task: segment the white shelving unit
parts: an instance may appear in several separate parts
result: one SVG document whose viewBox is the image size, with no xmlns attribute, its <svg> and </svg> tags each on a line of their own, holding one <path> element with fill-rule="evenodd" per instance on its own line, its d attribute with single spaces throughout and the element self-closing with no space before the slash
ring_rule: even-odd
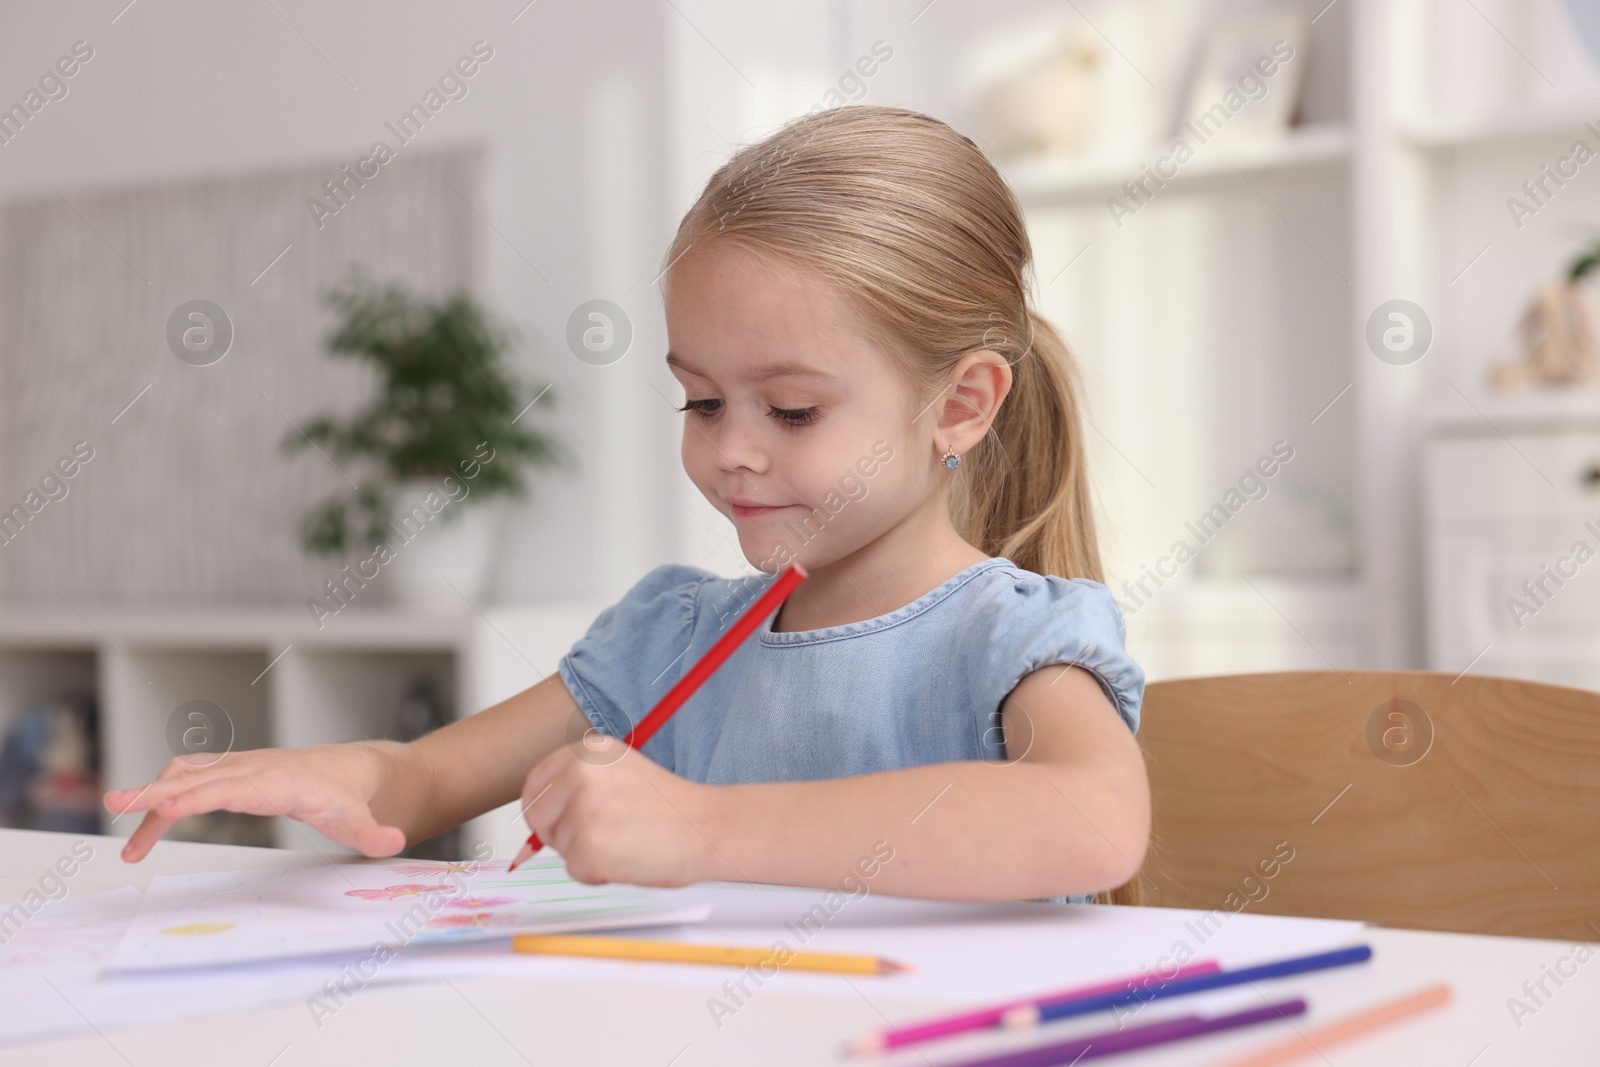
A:
<svg viewBox="0 0 1600 1067">
<path fill-rule="evenodd" d="M 1556 0 L 1487 5 L 1483 11 L 1457 10 L 1437 0 L 1410 0 L 1391 14 L 1397 36 L 1430 42 L 1430 63 L 1397 78 L 1390 106 L 1397 114 L 1394 151 L 1407 206 L 1399 233 L 1411 289 L 1435 321 L 1434 351 L 1423 362 L 1412 424 L 1418 428 L 1421 475 L 1412 506 L 1420 513 L 1422 596 L 1426 605 L 1426 667 L 1452 673 L 1467 670 L 1589 687 L 1600 684 L 1593 653 L 1600 636 L 1600 597 L 1594 576 L 1580 572 L 1538 616 L 1517 627 L 1507 609 L 1508 598 L 1527 598 L 1522 585 L 1583 538 L 1598 495 L 1588 475 L 1599 458 L 1600 390 L 1585 388 L 1498 394 L 1488 385 L 1491 365 L 1514 355 L 1515 327 L 1538 286 L 1561 276 L 1572 259 L 1600 237 L 1600 170 L 1587 163 L 1541 197 L 1533 214 L 1514 219 L 1509 204 L 1579 140 L 1600 153 L 1600 138 L 1586 124 L 1600 125 L 1600 72 Z M 1486 83 L 1474 94 L 1460 84 L 1468 77 Z"/>
<path fill-rule="evenodd" d="M 224 710 L 226 720 L 206 725 L 232 731 L 234 751 L 270 746 L 297 746 L 391 736 L 402 693 L 418 677 L 432 680 L 450 716 L 460 717 L 489 707 L 547 676 L 605 605 L 585 602 L 472 610 L 347 609 L 319 629 L 308 613 L 291 609 L 135 611 L 80 605 L 83 612 L 9 609 L 0 613 L 0 728 L 38 702 L 65 696 L 94 698 L 100 716 L 102 773 L 106 789 L 144 784 L 178 754 L 204 763 L 169 742 L 168 722 L 183 703 L 205 700 Z M 467 841 L 488 841 L 499 856 L 513 852 L 525 834 L 514 803 L 468 823 Z M 331 854 L 349 851 L 300 824 L 273 816 L 273 842 L 285 847 L 314 847 Z M 115 818 L 102 815 L 102 830 L 125 838 L 138 823 L 138 816 Z"/>
<path fill-rule="evenodd" d="M 1470 655 L 1442 655 L 1426 619 L 1427 585 L 1449 580 L 1428 558 L 1421 504 L 1429 407 L 1445 407 L 1493 439 L 1501 435 L 1473 405 L 1530 430 L 1584 422 L 1595 403 L 1583 395 L 1498 398 L 1487 394 L 1488 363 L 1510 353 L 1513 326 L 1537 283 L 1557 275 L 1580 246 L 1600 236 L 1600 164 L 1585 165 L 1533 218 L 1515 226 L 1505 200 L 1581 138 L 1599 152 L 1600 78 L 1556 0 L 1456 6 L 1437 0 L 1355 0 L 1335 6 L 1317 2 L 1306 62 L 1322 67 L 1301 101 L 1309 121 L 1281 140 L 1198 154 L 1133 216 L 1114 221 L 1104 204 L 1168 143 L 1108 160 L 1034 159 L 1003 168 L 1029 217 L 1044 308 L 1079 350 L 1094 427 L 1088 445 L 1101 499 L 1109 586 L 1140 577 L 1192 517 L 1224 492 L 1249 455 L 1280 438 L 1294 442 L 1298 457 L 1284 477 L 1348 530 L 1354 565 L 1206 569 L 1192 563 L 1129 617 L 1130 644 L 1152 677 L 1333 666 L 1466 668 Z M 1380 305 L 1397 297 L 1421 304 L 1434 326 L 1433 348 L 1416 364 L 1398 367 L 1378 360 L 1365 343 L 1366 319 Z M 1486 669 L 1538 678 L 1549 673 L 1502 650 Z M 1270 496 L 1234 519 L 1264 520 L 1275 505 Z"/>
<path fill-rule="evenodd" d="M 1600 123 L 1600 110 L 1569 108 L 1489 116 L 1473 119 L 1433 117 L 1414 120 L 1401 125 L 1399 132 L 1412 148 L 1424 150 L 1438 150 L 1506 147 L 1514 148 L 1517 142 L 1554 138 L 1564 138 L 1581 134 L 1585 123 Z"/>
</svg>

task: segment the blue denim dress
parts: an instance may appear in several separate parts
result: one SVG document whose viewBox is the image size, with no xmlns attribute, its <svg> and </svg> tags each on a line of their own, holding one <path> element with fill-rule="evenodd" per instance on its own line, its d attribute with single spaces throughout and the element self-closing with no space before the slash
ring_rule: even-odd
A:
<svg viewBox="0 0 1600 1067">
<path fill-rule="evenodd" d="M 968 567 L 911 603 L 872 619 L 806 631 L 772 632 L 770 614 L 640 750 L 654 762 L 683 777 L 710 785 L 839 778 L 937 762 L 1007 759 L 1000 705 L 1026 674 L 1047 664 L 1074 664 L 1092 673 L 1131 731 L 1137 730 L 1145 673 L 1125 650 L 1125 623 L 1107 587 L 1095 581 L 1036 574 L 998 556 Z M 559 663 L 558 672 L 578 706 L 600 731 L 623 737 L 775 580 L 775 574 L 726 579 L 699 567 L 668 564 L 652 569 L 614 605 L 604 611 Z"/>
</svg>

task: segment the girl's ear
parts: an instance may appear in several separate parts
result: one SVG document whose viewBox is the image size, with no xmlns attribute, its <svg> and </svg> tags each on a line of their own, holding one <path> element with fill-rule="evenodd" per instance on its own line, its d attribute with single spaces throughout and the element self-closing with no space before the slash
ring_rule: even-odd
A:
<svg viewBox="0 0 1600 1067">
<path fill-rule="evenodd" d="M 1013 371 L 1002 356 L 992 350 L 979 350 L 965 354 L 950 370 L 942 399 L 937 403 L 935 427 L 940 451 L 947 447 L 963 454 L 977 445 L 987 433 L 1011 387 Z"/>
</svg>

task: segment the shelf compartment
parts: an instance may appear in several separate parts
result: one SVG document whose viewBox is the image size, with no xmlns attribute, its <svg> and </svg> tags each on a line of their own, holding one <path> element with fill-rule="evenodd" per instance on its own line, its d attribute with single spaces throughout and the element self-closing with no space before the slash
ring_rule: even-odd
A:
<svg viewBox="0 0 1600 1067">
<path fill-rule="evenodd" d="M 1345 162 L 1350 158 L 1351 138 L 1345 126 L 1332 124 L 1305 128 L 1279 139 L 1247 144 L 1219 146 L 1208 152 L 1203 144 L 1196 151 L 1192 161 L 1183 165 L 1174 178 L 1165 179 L 1173 192 L 1180 192 L 1214 179 L 1268 172 L 1284 172 Z M 1120 194 L 1124 182 L 1142 177 L 1141 167 L 1169 150 L 1170 142 L 1152 147 L 1145 156 L 1102 160 L 1042 157 L 1015 161 L 1001 171 L 1020 201 L 1029 206 Z"/>
</svg>

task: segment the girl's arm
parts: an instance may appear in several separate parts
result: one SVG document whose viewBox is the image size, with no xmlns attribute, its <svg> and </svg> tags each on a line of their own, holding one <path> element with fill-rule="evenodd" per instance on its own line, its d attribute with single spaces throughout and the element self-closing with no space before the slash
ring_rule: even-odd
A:
<svg viewBox="0 0 1600 1067">
<path fill-rule="evenodd" d="M 563 744 L 569 729 L 587 724 L 557 673 L 508 700 L 408 744 L 378 740 L 297 748 L 237 751 L 203 763 L 174 758 L 151 784 L 107 792 L 104 804 L 114 813 L 145 811 L 144 819 L 123 848 L 123 859 L 136 863 L 179 818 L 215 810 L 286 816 L 312 826 L 327 837 L 370 856 L 386 856 L 516 798 L 529 769 Z"/>
<path fill-rule="evenodd" d="M 941 763 L 833 780 L 717 786 L 686 782 L 626 750 L 611 760 L 579 760 L 569 751 L 556 751 L 528 776 L 523 795 L 529 822 L 564 856 L 574 877 L 584 881 L 628 881 L 667 886 L 712 879 L 836 888 L 847 878 L 893 895 L 954 900 L 1014 900 L 1099 892 L 1133 878 L 1146 851 L 1150 827 L 1149 787 L 1139 746 L 1090 673 L 1054 664 L 1027 674 L 1001 706 L 1010 761 Z"/>
<path fill-rule="evenodd" d="M 871 880 L 872 888 L 888 894 L 958 900 L 1012 900 L 1099 892 L 1134 878 L 1146 852 L 1150 828 L 1149 785 L 1138 744 L 1089 672 L 1055 664 L 1032 672 L 1013 690 L 1001 709 L 1010 761 L 943 763 L 837 780 L 729 787 L 706 830 L 723 862 L 715 876 L 835 888 L 847 873 L 861 881 L 860 863 L 880 840 L 894 851 Z"/>
<path fill-rule="evenodd" d="M 477 714 L 419 738 L 410 744 L 428 780 L 427 804 L 407 813 L 410 840 L 422 840 L 517 798 L 530 769 L 569 739 L 580 741 L 589 724 L 558 674 L 554 672 L 533 686 Z"/>
</svg>

